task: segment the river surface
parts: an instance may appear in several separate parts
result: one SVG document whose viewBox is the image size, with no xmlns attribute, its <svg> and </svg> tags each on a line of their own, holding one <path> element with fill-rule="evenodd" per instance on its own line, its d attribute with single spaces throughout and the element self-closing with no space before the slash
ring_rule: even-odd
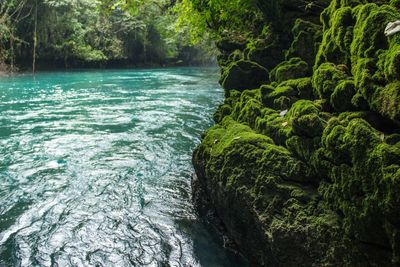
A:
<svg viewBox="0 0 400 267">
<path fill-rule="evenodd" d="M 0 79 L 0 266 L 111 266 L 244 266 L 242 261 L 223 248 L 218 239 L 199 222 L 191 202 L 190 178 L 192 174 L 191 155 L 202 133 L 212 123 L 211 116 L 216 107 L 223 99 L 223 93 L 218 84 L 218 70 L 214 68 L 177 68 L 172 69 L 116 70 L 106 71 L 46 72 Z"/>
</svg>

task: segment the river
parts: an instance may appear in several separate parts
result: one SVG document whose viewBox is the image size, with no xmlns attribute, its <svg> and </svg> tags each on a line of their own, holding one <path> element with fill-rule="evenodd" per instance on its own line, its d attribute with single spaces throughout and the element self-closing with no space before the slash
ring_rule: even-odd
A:
<svg viewBox="0 0 400 267">
<path fill-rule="evenodd" d="M 28 74 L 11 77 L 0 77 L 0 266 L 164 266 L 243 266 L 243 262 L 229 251 L 225 250 L 213 233 L 206 229 L 196 216 L 191 200 L 190 178 L 192 174 L 191 155 L 203 131 L 212 124 L 212 114 L 218 104 L 223 101 L 223 92 L 217 83 L 219 71 L 215 68 L 169 68 L 161 69 L 81 71 L 65 72 L 43 72 L 33 76 Z"/>
</svg>

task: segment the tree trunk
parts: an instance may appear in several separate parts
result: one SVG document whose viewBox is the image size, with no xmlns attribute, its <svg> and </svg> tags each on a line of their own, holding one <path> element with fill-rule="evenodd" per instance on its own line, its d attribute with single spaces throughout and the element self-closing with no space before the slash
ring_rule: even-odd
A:
<svg viewBox="0 0 400 267">
<path fill-rule="evenodd" d="M 37 6 L 37 0 L 35 0 L 35 7 L 34 24 L 34 29 L 33 46 L 33 50 L 32 67 L 32 72 L 35 73 L 36 71 L 36 62 L 37 38 L 37 11 L 38 13 Z"/>
<path fill-rule="evenodd" d="M 10 64 L 11 72 L 14 72 L 14 34 L 13 31 L 10 37 Z"/>
</svg>

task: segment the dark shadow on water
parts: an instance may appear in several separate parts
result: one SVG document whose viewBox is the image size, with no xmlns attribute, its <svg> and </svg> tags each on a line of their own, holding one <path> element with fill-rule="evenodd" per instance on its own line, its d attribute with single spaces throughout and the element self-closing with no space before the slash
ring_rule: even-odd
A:
<svg viewBox="0 0 400 267">
<path fill-rule="evenodd" d="M 223 247 L 223 239 L 220 233 L 198 220 L 176 220 L 179 229 L 183 231 L 193 242 L 193 252 L 201 266 L 214 267 L 244 267 L 249 266 L 249 263 L 239 254 Z"/>
</svg>

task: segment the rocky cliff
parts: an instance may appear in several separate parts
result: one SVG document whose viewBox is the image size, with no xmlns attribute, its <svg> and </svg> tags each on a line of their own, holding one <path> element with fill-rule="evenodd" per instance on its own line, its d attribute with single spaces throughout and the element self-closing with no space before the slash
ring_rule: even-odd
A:
<svg viewBox="0 0 400 267">
<path fill-rule="evenodd" d="M 215 125 L 204 134 L 201 143 L 194 152 L 193 161 L 197 176 L 194 198 L 201 211 L 206 207 L 212 207 L 233 240 L 254 265 L 261 266 L 400 266 L 400 31 L 385 36 L 385 29 L 388 23 L 400 20 L 400 0 L 321 0 L 313 1 L 291 0 L 260 0 L 257 5 L 265 17 L 266 30 L 258 40 L 248 44 L 221 40 L 218 44 L 221 54 L 218 59 L 221 69 L 221 83 L 225 90 L 225 100 L 214 115 Z M 299 2 L 309 2 L 306 6 Z"/>
</svg>

